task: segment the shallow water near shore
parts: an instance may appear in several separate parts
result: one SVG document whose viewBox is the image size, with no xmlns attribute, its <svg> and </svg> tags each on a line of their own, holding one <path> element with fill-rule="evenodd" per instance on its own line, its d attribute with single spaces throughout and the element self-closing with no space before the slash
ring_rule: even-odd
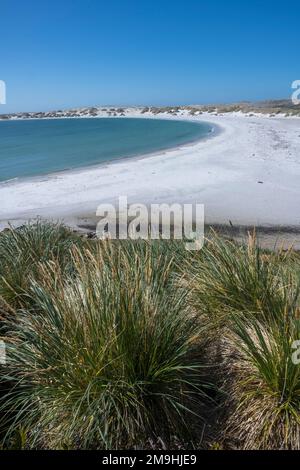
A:
<svg viewBox="0 0 300 470">
<path fill-rule="evenodd" d="M 29 120 L 0 122 L 0 182 L 16 178 L 40 175 L 107 162 L 126 157 L 131 157 L 163 150 L 205 138 L 210 134 L 212 127 L 208 124 L 174 120 L 122 118 L 96 118 L 92 119 L 57 119 Z"/>
</svg>

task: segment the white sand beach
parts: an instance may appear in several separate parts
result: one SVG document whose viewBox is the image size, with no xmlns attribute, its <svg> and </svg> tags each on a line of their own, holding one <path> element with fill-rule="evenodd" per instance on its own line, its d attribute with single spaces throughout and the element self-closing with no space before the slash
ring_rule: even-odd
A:
<svg viewBox="0 0 300 470">
<path fill-rule="evenodd" d="M 220 130 L 211 138 L 154 155 L 131 159 L 124 159 L 110 164 L 0 184 L 0 228 L 6 227 L 8 223 L 17 224 L 36 217 L 44 217 L 61 220 L 72 225 L 76 217 L 95 215 L 97 206 L 104 202 L 116 202 L 118 196 L 127 196 L 129 203 L 136 202 L 149 204 L 166 202 L 171 203 L 201 203 L 205 205 L 206 223 L 230 223 L 244 225 L 266 226 L 279 225 L 300 227 L 300 118 L 272 117 L 261 115 L 249 115 L 241 113 L 233 113 L 214 115 L 205 112 L 199 116 L 190 116 L 182 111 L 181 116 L 159 115 L 159 119 L 186 119 L 209 122 L 216 125 Z M 154 117 L 149 113 L 141 114 L 140 110 L 127 109 L 126 116 L 134 117 Z"/>
</svg>

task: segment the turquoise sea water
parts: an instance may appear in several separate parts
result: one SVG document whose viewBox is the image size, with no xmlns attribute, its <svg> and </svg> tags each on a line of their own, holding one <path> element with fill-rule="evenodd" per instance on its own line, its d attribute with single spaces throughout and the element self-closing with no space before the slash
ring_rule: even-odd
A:
<svg viewBox="0 0 300 470">
<path fill-rule="evenodd" d="M 196 123 L 183 121 L 125 118 L 94 118 L 92 119 L 56 119 L 9 121 L 0 122 L 0 181 L 9 180 L 15 178 L 39 175 L 111 161 L 119 158 L 136 156 L 165 149 L 206 137 L 211 131 L 211 125 L 204 123 Z"/>
</svg>

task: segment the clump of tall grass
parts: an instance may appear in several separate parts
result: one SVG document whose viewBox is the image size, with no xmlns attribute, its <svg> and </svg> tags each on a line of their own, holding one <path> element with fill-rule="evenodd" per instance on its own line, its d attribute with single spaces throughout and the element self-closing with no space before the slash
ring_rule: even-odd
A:
<svg viewBox="0 0 300 470">
<path fill-rule="evenodd" d="M 228 423 L 226 437 L 239 441 L 241 446 L 247 449 L 300 448 L 300 366 L 292 362 L 294 341 L 300 340 L 299 277 L 298 257 L 292 252 L 266 252 L 258 246 L 255 236 L 250 236 L 247 244 L 240 244 L 215 236 L 207 240 L 204 250 L 186 259 L 184 266 L 189 282 L 191 304 L 196 307 L 206 324 L 206 330 L 211 339 L 211 349 L 215 351 L 214 361 L 219 361 L 223 367 L 220 382 L 228 395 L 226 419 Z"/>
<path fill-rule="evenodd" d="M 8 366 L 2 381 L 11 380 L 14 386 L 1 401 L 1 414 L 7 421 L 7 439 L 19 425 L 28 431 L 28 445 L 56 448 L 65 445 L 84 448 L 97 447 L 117 448 L 130 446 L 152 435 L 168 438 L 189 431 L 194 415 L 198 421 L 202 403 L 206 398 L 202 350 L 203 339 L 201 326 L 188 305 L 185 290 L 174 284 L 172 258 L 157 252 L 157 245 L 143 242 L 116 243 L 108 241 L 97 244 L 97 250 L 73 250 L 72 259 L 75 272 L 72 277 L 66 276 L 58 262 L 40 265 L 41 280 L 32 282 L 31 291 L 35 304 L 35 312 L 23 310 L 7 340 Z M 13 421 L 9 421 L 9 412 L 12 408 L 17 411 Z"/>
<path fill-rule="evenodd" d="M 74 235 L 66 228 L 60 224 L 38 221 L 38 222 L 26 224 L 19 228 L 11 228 L 5 231 L 0 234 L 0 296 L 5 302 L 13 307 L 18 308 L 24 307 L 28 299 L 28 292 L 31 279 L 37 275 L 37 267 L 39 263 L 44 263 L 50 261 L 58 262 L 60 266 L 67 268 L 70 262 L 70 248 L 75 242 L 78 243 L 79 238 Z"/>
<path fill-rule="evenodd" d="M 191 301 L 201 312 L 207 314 L 210 326 L 226 324 L 232 312 L 249 312 L 261 314 L 266 319 L 273 316 L 275 306 L 277 310 L 283 309 L 286 304 L 287 285 L 291 283 L 285 266 L 287 254 L 266 252 L 259 247 L 255 235 L 249 235 L 248 243 L 239 244 L 233 241 L 222 238 L 216 234 L 207 240 L 203 250 L 187 260 L 184 268 L 187 273 L 187 277 L 192 294 Z"/>
<path fill-rule="evenodd" d="M 295 349 L 300 338 L 300 325 L 299 306 L 291 301 L 282 309 L 275 313 L 274 320 L 267 323 L 250 315 L 248 319 L 239 317 L 234 317 L 233 328 L 235 349 L 238 353 L 235 357 L 231 355 L 231 366 L 229 370 L 231 376 L 231 384 L 230 397 L 234 404 L 230 412 L 228 430 L 235 439 L 239 439 L 243 448 L 248 449 L 300 449 L 300 366 Z"/>
</svg>

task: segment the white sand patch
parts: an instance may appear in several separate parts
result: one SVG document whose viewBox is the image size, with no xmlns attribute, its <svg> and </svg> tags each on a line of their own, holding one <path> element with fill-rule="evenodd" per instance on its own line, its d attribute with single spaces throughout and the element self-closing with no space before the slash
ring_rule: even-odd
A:
<svg viewBox="0 0 300 470">
<path fill-rule="evenodd" d="M 125 159 L 109 164 L 25 180 L 0 184 L 0 226 L 5 226 L 8 221 L 24 220 L 39 216 L 67 220 L 72 216 L 95 213 L 98 204 L 105 202 L 115 202 L 120 195 L 127 196 L 129 202 L 152 203 L 162 202 L 201 203 L 205 205 L 206 221 L 210 223 L 226 223 L 258 225 L 289 225 L 300 226 L 300 119 L 296 118 L 269 117 L 260 115 L 251 116 L 240 113 L 233 113 L 221 115 L 204 114 L 192 117 L 183 112 L 181 116 L 157 115 L 159 119 L 181 119 L 211 122 L 221 127 L 222 132 L 210 139 L 143 158 Z M 139 110 L 129 109 L 125 116 L 136 117 L 141 116 Z M 147 112 L 141 117 L 151 117 Z"/>
</svg>

